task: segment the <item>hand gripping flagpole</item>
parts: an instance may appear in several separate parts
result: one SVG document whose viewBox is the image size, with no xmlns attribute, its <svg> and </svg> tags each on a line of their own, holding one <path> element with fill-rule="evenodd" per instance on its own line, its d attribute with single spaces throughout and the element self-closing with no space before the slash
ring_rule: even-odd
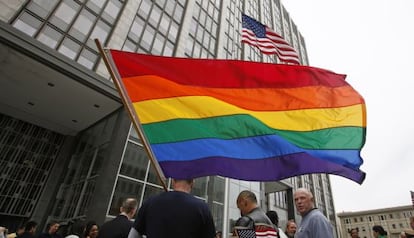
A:
<svg viewBox="0 0 414 238">
<path fill-rule="evenodd" d="M 127 110 L 134 127 L 138 134 L 150 159 L 151 163 L 155 169 L 158 179 L 160 180 L 165 191 L 168 191 L 168 188 L 166 184 L 166 179 L 164 174 L 160 167 L 150 146 L 145 136 L 140 122 L 138 116 L 132 106 L 129 97 L 126 92 L 124 85 L 111 56 L 107 54 L 108 50 L 103 48 L 98 39 L 95 39 L 95 42 L 108 70 L 121 97 L 122 101 L 124 105 Z"/>
</svg>

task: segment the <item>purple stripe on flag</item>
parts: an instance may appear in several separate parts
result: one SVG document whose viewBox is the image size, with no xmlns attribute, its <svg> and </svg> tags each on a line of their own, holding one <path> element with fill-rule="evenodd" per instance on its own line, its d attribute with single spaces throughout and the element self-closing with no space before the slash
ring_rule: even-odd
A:
<svg viewBox="0 0 414 238">
<path fill-rule="evenodd" d="M 232 178 L 250 181 L 274 181 L 305 174 L 314 173 L 325 173 L 338 175 L 352 180 L 360 184 L 362 183 L 365 177 L 365 173 L 357 169 L 348 168 L 341 165 L 316 158 L 306 153 L 297 153 L 284 156 L 255 160 L 243 160 L 220 157 L 213 157 L 190 161 L 169 161 L 159 162 L 166 176 L 179 179 L 193 178 L 207 176 L 213 174 Z"/>
</svg>

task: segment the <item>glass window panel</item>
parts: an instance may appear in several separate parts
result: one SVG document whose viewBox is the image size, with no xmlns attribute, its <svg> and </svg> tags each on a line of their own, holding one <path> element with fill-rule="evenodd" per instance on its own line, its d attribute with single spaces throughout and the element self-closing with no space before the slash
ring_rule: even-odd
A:
<svg viewBox="0 0 414 238">
<path fill-rule="evenodd" d="M 216 40 L 213 38 L 211 38 L 210 41 L 209 51 L 212 52 L 216 51 L 215 50 L 215 44 Z"/>
<path fill-rule="evenodd" d="M 111 31 L 110 26 L 103 22 L 104 21 L 99 20 L 95 26 L 89 38 L 91 42 L 89 42 L 87 43 L 91 43 L 90 47 L 94 47 L 95 45 L 96 44 L 92 41 L 97 38 L 100 42 L 105 43 L 108 36 L 110 29 Z"/>
<path fill-rule="evenodd" d="M 145 49 L 150 50 L 151 45 L 155 35 L 155 30 L 149 25 L 148 24 L 144 32 L 143 37 L 141 41 L 142 45 Z"/>
<path fill-rule="evenodd" d="M 142 180 L 145 180 L 146 173 L 149 160 L 147 155 L 145 151 L 142 146 L 137 145 L 131 142 L 129 142 L 126 149 L 120 171 L 120 174 Z"/>
<path fill-rule="evenodd" d="M 98 175 L 101 170 L 102 166 L 102 163 L 105 159 L 105 155 L 109 153 L 108 148 L 108 144 L 105 144 L 96 149 L 98 152 L 94 161 L 94 164 L 91 172 L 91 176 Z M 96 55 L 90 51 L 84 49 L 81 54 L 82 58 L 86 58 L 94 63 L 96 61 L 92 61 L 94 55 L 96 60 Z M 79 58 L 78 61 L 79 63 Z"/>
<path fill-rule="evenodd" d="M 212 25 L 212 19 L 209 17 L 207 17 L 205 27 L 207 30 L 208 31 L 210 31 L 211 33 Z"/>
<path fill-rule="evenodd" d="M 163 13 L 163 17 L 162 15 L 161 21 L 159 25 L 158 29 L 163 35 L 167 35 L 168 28 L 171 21 L 171 19 L 168 15 L 164 14 Z"/>
<path fill-rule="evenodd" d="M 200 48 L 199 44 L 196 43 L 194 46 L 194 48 L 193 55 L 191 56 L 195 57 L 199 57 L 201 52 L 201 48 Z"/>
<path fill-rule="evenodd" d="M 106 1 L 100 0 L 89 0 L 86 5 L 92 10 L 96 13 L 99 13 L 103 6 L 105 2 Z"/>
<path fill-rule="evenodd" d="M 140 7 L 138 11 L 138 15 L 145 19 L 147 18 L 149 12 L 150 12 L 152 4 L 150 0 L 143 0 L 141 3 Z"/>
<path fill-rule="evenodd" d="M 190 38 L 186 41 L 185 46 L 185 52 L 189 54 L 190 55 L 192 55 L 192 51 L 194 43 L 193 39 L 191 38 Z"/>
<path fill-rule="evenodd" d="M 131 125 L 130 135 L 129 139 L 133 140 L 137 142 L 141 141 L 140 140 L 139 138 L 140 138 L 133 125 Z M 132 47 L 135 49 L 136 47 L 137 46 Z"/>
<path fill-rule="evenodd" d="M 83 49 L 78 59 L 78 63 L 79 63 L 89 69 L 92 69 L 98 57 L 96 54 L 89 50 L 85 49 Z"/>
<path fill-rule="evenodd" d="M 57 31 L 49 26 L 47 26 L 43 28 L 42 33 L 41 31 L 37 38 L 38 40 L 51 48 L 55 48 L 58 42 L 62 38 L 62 34 Z"/>
<path fill-rule="evenodd" d="M 215 32 L 217 32 L 217 24 L 213 24 L 212 26 L 212 30 L 211 31 L 213 34 L 214 36 Z"/>
<path fill-rule="evenodd" d="M 153 26 L 157 27 L 160 20 L 162 10 L 161 12 L 161 9 L 157 6 L 155 5 L 152 9 L 149 19 L 149 21 Z"/>
<path fill-rule="evenodd" d="M 132 37 L 131 38 L 137 42 L 142 33 L 145 25 L 145 22 L 140 18 L 136 17 L 131 27 L 130 34 L 132 33 Z"/>
<path fill-rule="evenodd" d="M 53 15 L 50 20 L 50 22 L 59 28 L 65 31 L 70 23 L 71 23 L 77 12 L 80 7 L 75 1 L 65 1 L 59 6 Z"/>
<path fill-rule="evenodd" d="M 164 9 L 167 14 L 171 16 L 173 15 L 173 13 L 176 3 L 175 1 L 167 1 L 167 3 L 165 9 Z"/>
<path fill-rule="evenodd" d="M 159 178 L 158 177 L 158 176 L 155 169 L 152 165 L 152 163 L 150 163 L 151 165 L 149 171 L 147 181 L 148 179 L 148 182 L 159 185 L 161 186 L 162 184 Z"/>
<path fill-rule="evenodd" d="M 155 3 L 156 1 L 157 5 L 161 7 L 162 9 L 165 4 L 166 0 L 156 0 Z"/>
<path fill-rule="evenodd" d="M 223 224 L 223 219 L 224 207 L 225 206 L 214 203 L 213 202 L 211 210 L 213 218 L 215 222 L 216 227 L 219 231 Z"/>
<path fill-rule="evenodd" d="M 207 9 L 207 5 L 209 1 L 201 1 L 202 7 L 203 9 Z"/>
<path fill-rule="evenodd" d="M 174 13 L 174 17 L 173 17 L 177 22 L 181 22 L 181 20 L 184 10 L 182 6 L 178 5 L 176 5 L 176 8 Z"/>
<path fill-rule="evenodd" d="M 73 27 L 70 32 L 70 34 L 74 36 L 76 38 L 81 41 L 83 41 L 86 39 L 86 35 L 88 34 L 92 27 L 94 20 L 95 22 L 96 17 L 92 14 L 86 10 L 84 9 L 78 17 L 75 22 Z"/>
<path fill-rule="evenodd" d="M 140 46 L 139 45 L 137 50 L 135 51 L 139 53 L 148 54 L 149 52 L 149 51 Z"/>
<path fill-rule="evenodd" d="M 206 49 L 202 48 L 201 53 L 201 58 L 207 58 L 208 53 Z"/>
<path fill-rule="evenodd" d="M 177 23 L 173 22 L 171 24 L 168 38 L 172 41 L 175 42 L 176 40 L 177 35 L 178 33 L 178 29 L 179 27 Z"/>
<path fill-rule="evenodd" d="M 194 184 L 192 190 L 192 194 L 201 198 L 206 198 L 207 194 L 207 178 L 209 177 L 202 177 L 194 180 Z"/>
<path fill-rule="evenodd" d="M 200 12 L 199 20 L 198 20 L 200 25 L 204 26 L 205 24 L 205 23 L 207 16 L 205 12 L 203 11 Z"/>
<path fill-rule="evenodd" d="M 159 54 L 161 53 L 164 45 L 165 39 L 162 35 L 158 34 L 157 35 L 154 41 L 153 50 L 154 50 Z"/>
<path fill-rule="evenodd" d="M 110 23 L 114 23 L 120 11 L 122 5 L 121 1 L 117 0 L 111 0 L 113 1 L 109 1 L 106 7 L 105 6 L 104 12 L 102 15 L 102 17 Z"/>
<path fill-rule="evenodd" d="M 214 11 L 214 20 L 217 21 L 218 21 L 219 17 L 219 11 Z"/>
<path fill-rule="evenodd" d="M 211 176 L 210 179 L 212 180 L 213 186 L 213 193 L 209 196 L 212 196 L 212 199 L 216 202 L 224 203 L 225 185 L 225 179 L 222 177 L 215 176 Z"/>
<path fill-rule="evenodd" d="M 190 25 L 190 32 L 189 30 L 190 35 L 191 35 L 195 36 L 197 27 L 198 26 L 196 20 L 193 18 Z"/>
<path fill-rule="evenodd" d="M 31 0 L 26 8 L 33 12 L 39 16 L 43 18 L 46 18 L 47 16 L 58 2 L 58 0 L 33 0 L 32 2 Z"/>
<path fill-rule="evenodd" d="M 136 46 L 136 44 L 127 39 L 123 47 L 122 46 L 122 50 L 126 51 L 135 52 Z M 133 138 L 134 141 L 139 141 L 139 139 L 137 139 Z M 132 137 L 132 134 L 131 135 Z"/>
<path fill-rule="evenodd" d="M 209 45 L 210 36 L 206 31 L 203 38 L 203 45 L 206 47 L 210 46 Z"/>
<path fill-rule="evenodd" d="M 26 34 L 32 37 L 40 26 L 41 25 L 41 21 L 40 21 L 34 17 L 29 14 L 25 12 L 14 22 L 13 26 Z"/>
<path fill-rule="evenodd" d="M 173 54 L 174 45 L 171 42 L 167 41 L 166 46 L 165 44 L 163 55 L 166 56 L 172 56 Z"/>
<path fill-rule="evenodd" d="M 210 2 L 208 8 L 208 13 L 211 17 L 212 15 L 213 17 L 215 8 L 213 4 L 213 3 Z"/>
<path fill-rule="evenodd" d="M 143 198 L 143 202 L 145 202 L 148 198 L 161 193 L 165 191 L 161 188 L 155 187 L 148 184 L 147 184 L 145 188 L 144 196 Z"/>
<path fill-rule="evenodd" d="M 80 48 L 80 45 L 68 38 L 65 38 L 62 44 L 59 48 L 58 51 L 71 59 L 74 59 L 76 55 Z"/>
<path fill-rule="evenodd" d="M 196 36 L 197 41 L 202 42 L 203 32 L 203 30 L 200 26 L 197 31 Z"/>
<path fill-rule="evenodd" d="M 123 201 L 127 198 L 136 198 L 139 203 L 140 197 L 138 196 L 142 193 L 143 184 L 135 181 L 129 180 L 125 178 L 118 177 L 118 179 L 115 190 L 110 207 L 109 214 L 109 215 L 113 215 L 115 216 L 119 214 L 119 210 L 121 206 Z"/>
</svg>

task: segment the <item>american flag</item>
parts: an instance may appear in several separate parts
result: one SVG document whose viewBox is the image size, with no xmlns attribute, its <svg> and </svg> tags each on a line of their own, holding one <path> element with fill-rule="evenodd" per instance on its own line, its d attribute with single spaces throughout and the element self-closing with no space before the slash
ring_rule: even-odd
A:
<svg viewBox="0 0 414 238">
<path fill-rule="evenodd" d="M 256 225 L 255 228 L 255 230 L 251 229 L 235 229 L 237 237 L 242 238 L 278 238 L 278 236 L 276 231 L 274 228 L 267 225 Z"/>
<path fill-rule="evenodd" d="M 242 13 L 242 42 L 255 46 L 264 54 L 276 54 L 282 62 L 292 63 L 295 64 L 300 64 L 298 53 L 296 51 L 285 39 L 265 25 L 246 15 Z"/>
<path fill-rule="evenodd" d="M 256 238 L 256 235 L 255 230 L 251 229 L 236 229 L 236 233 L 237 237 L 242 238 Z"/>
</svg>

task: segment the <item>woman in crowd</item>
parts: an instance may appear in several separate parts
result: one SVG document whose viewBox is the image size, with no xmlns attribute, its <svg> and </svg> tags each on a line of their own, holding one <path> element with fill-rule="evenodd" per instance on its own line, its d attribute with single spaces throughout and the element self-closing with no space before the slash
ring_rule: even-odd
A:
<svg viewBox="0 0 414 238">
<path fill-rule="evenodd" d="M 99 228 L 96 222 L 92 221 L 91 221 L 86 224 L 84 234 L 84 238 L 97 238 L 99 230 Z"/>
</svg>

